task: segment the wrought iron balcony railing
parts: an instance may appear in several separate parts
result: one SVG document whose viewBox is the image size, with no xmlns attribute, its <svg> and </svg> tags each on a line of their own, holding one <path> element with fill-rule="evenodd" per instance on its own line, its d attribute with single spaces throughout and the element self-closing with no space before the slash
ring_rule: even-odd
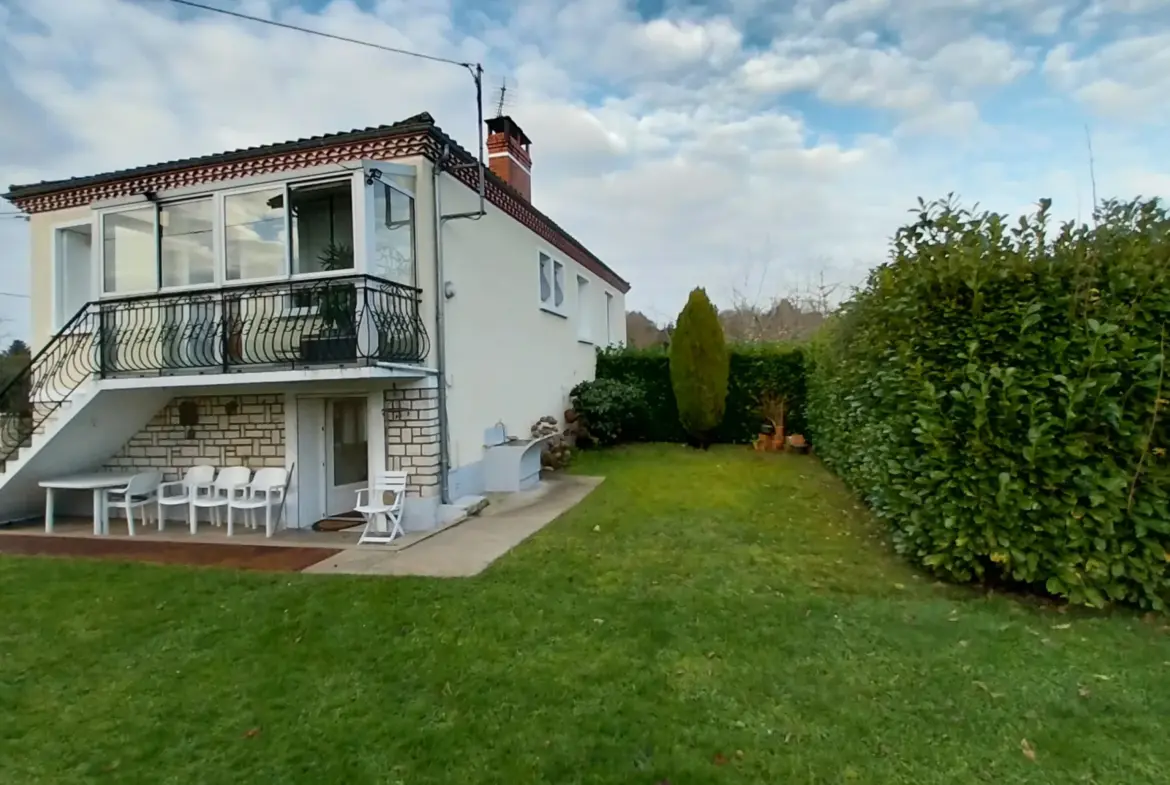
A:
<svg viewBox="0 0 1170 785">
<path fill-rule="evenodd" d="M 423 362 L 429 353 L 429 340 L 420 314 L 421 291 L 365 274 L 297 281 L 288 281 L 100 300 L 87 304 L 0 392 L 0 401 L 6 402 L 7 416 L 0 417 L 0 462 L 8 459 L 35 433 L 69 395 L 87 379 L 163 375 L 229 373 L 260 370 Z"/>
</svg>

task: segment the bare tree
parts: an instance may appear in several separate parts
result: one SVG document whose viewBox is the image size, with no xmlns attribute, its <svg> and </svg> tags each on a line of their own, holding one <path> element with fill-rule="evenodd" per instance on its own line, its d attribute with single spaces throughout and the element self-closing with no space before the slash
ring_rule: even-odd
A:
<svg viewBox="0 0 1170 785">
<path fill-rule="evenodd" d="M 661 328 L 654 321 L 644 314 L 638 311 L 631 311 L 626 314 L 626 344 L 633 348 L 648 348 L 667 345 L 668 340 L 668 331 Z"/>
</svg>

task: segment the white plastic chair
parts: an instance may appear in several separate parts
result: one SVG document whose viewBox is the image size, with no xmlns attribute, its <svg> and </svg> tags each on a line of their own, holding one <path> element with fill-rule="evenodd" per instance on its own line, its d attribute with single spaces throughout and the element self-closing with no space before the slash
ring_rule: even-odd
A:
<svg viewBox="0 0 1170 785">
<path fill-rule="evenodd" d="M 358 490 L 356 511 L 366 519 L 366 524 L 359 540 L 359 544 L 370 543 L 383 544 L 392 542 L 395 537 L 404 535 L 401 522 L 408 481 L 408 473 L 401 471 L 387 471 L 375 476 L 371 488 Z M 384 523 L 380 529 L 374 526 L 380 519 Z M 394 496 L 389 502 L 386 498 L 388 493 Z"/>
<path fill-rule="evenodd" d="M 165 507 L 184 505 L 187 509 L 187 516 L 191 534 L 197 534 L 197 520 L 192 502 L 201 493 L 209 493 L 216 474 L 216 467 L 208 465 L 196 465 L 188 469 L 181 480 L 165 482 L 160 485 L 158 491 L 158 530 L 163 531 L 165 527 Z M 178 489 L 180 493 L 168 495 L 168 489 Z"/>
<path fill-rule="evenodd" d="M 232 509 L 245 510 L 245 522 L 251 528 L 257 528 L 256 510 L 263 508 L 265 512 L 265 523 L 266 537 L 272 537 L 275 530 L 275 522 L 273 518 L 273 507 L 283 502 L 288 475 L 288 470 L 281 468 L 262 468 L 257 470 L 253 479 L 247 487 L 246 495 L 241 499 L 229 498 L 228 506 L 230 522 Z"/>
<path fill-rule="evenodd" d="M 135 524 L 133 514 L 134 508 L 140 508 L 143 522 L 149 523 L 148 506 L 155 502 L 162 478 L 160 472 L 146 472 L 133 475 L 125 487 L 112 489 L 106 492 L 106 509 L 117 508 L 123 510 L 127 521 L 129 536 L 135 536 Z"/>
<path fill-rule="evenodd" d="M 246 467 L 229 467 L 219 471 L 213 483 L 202 487 L 208 490 L 208 495 L 198 495 L 191 501 L 192 515 L 200 508 L 210 508 L 213 525 L 220 526 L 219 509 L 222 507 L 227 509 L 227 533 L 230 537 L 233 533 L 232 507 L 229 502 L 237 498 L 243 498 L 246 494 L 248 484 L 251 478 L 252 470 Z"/>
</svg>

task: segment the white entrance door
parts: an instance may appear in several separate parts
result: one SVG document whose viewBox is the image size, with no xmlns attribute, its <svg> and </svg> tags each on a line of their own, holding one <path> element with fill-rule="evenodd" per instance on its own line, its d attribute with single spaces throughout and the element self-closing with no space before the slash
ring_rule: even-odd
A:
<svg viewBox="0 0 1170 785">
<path fill-rule="evenodd" d="M 325 487 L 326 513 L 331 515 L 352 511 L 356 504 L 356 491 L 368 487 L 369 473 L 368 464 L 367 397 L 327 398 L 325 409 Z"/>
</svg>

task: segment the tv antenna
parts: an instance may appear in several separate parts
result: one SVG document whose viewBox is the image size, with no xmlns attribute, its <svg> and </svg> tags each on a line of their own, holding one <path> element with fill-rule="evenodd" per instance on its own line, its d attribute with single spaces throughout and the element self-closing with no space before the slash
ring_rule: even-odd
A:
<svg viewBox="0 0 1170 785">
<path fill-rule="evenodd" d="M 497 112 L 496 116 L 499 117 L 503 116 L 506 99 L 507 88 L 506 77 L 502 79 L 502 80 L 497 101 Z"/>
</svg>

